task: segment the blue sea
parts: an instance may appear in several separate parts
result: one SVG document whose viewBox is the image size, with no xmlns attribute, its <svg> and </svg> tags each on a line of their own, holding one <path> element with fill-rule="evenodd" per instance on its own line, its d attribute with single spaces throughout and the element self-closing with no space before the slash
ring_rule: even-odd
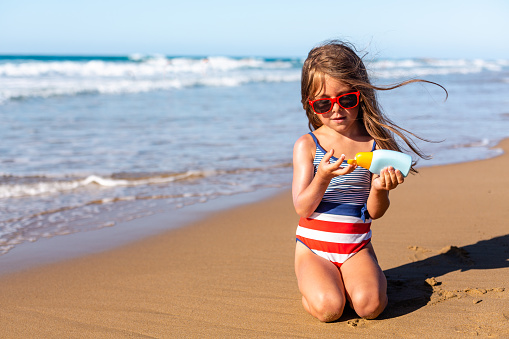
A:
<svg viewBox="0 0 509 339">
<path fill-rule="evenodd" d="M 297 137 L 308 132 L 306 116 L 300 103 L 300 72 L 303 58 L 217 57 L 192 57 L 131 55 L 115 57 L 63 56 L 0 56 L 0 190 L 0 256 L 20 245 L 45 238 L 95 230 L 107 227 L 122 227 L 122 222 L 210 201 L 217 198 L 272 188 L 290 188 L 292 148 Z M 419 166 L 429 166 L 487 158 L 501 154 L 501 150 L 491 148 L 509 135 L 509 60 L 427 59 L 365 59 L 375 85 L 387 85 L 411 78 L 422 78 L 440 83 L 448 89 L 449 97 L 446 102 L 444 92 L 436 86 L 417 84 L 378 94 L 384 111 L 399 125 L 437 143 L 417 143 L 433 160 L 419 162 Z"/>
</svg>

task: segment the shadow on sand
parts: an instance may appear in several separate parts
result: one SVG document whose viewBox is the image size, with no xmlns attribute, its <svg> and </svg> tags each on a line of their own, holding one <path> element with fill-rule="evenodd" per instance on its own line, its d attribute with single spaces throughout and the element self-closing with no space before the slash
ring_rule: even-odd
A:
<svg viewBox="0 0 509 339">
<path fill-rule="evenodd" d="M 452 246 L 443 250 L 441 254 L 419 261 L 407 264 L 384 271 L 387 278 L 389 303 L 386 309 L 378 319 L 386 319 L 401 316 L 412 312 L 428 304 L 433 293 L 433 287 L 425 281 L 432 277 L 439 277 L 450 272 L 456 271 L 481 270 L 504 268 L 509 267 L 509 234 L 487 240 L 483 240 L 471 245 L 460 247 Z"/>
</svg>

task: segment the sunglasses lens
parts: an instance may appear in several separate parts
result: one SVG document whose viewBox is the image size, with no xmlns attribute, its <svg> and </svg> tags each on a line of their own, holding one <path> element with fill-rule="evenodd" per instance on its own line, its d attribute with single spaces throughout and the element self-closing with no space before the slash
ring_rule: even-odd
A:
<svg viewBox="0 0 509 339">
<path fill-rule="evenodd" d="M 349 94 L 339 98 L 339 101 L 342 107 L 346 109 L 352 108 L 358 105 L 358 99 L 357 95 L 353 94 Z"/>
<path fill-rule="evenodd" d="M 324 113 L 328 112 L 331 108 L 331 101 L 327 99 L 323 99 L 325 100 L 321 100 L 315 101 L 312 105 L 313 110 L 317 113 Z"/>
</svg>

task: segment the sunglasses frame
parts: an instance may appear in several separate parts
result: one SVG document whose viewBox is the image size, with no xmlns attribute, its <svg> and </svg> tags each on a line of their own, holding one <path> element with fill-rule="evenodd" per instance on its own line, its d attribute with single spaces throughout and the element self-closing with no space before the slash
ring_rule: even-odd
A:
<svg viewBox="0 0 509 339">
<path fill-rule="evenodd" d="M 324 98 L 313 100 L 308 100 L 309 103 L 314 113 L 319 114 L 326 114 L 330 112 L 333 108 L 335 103 L 337 103 L 339 107 L 340 107 L 344 109 L 350 109 L 354 108 L 358 106 L 360 101 L 359 96 L 360 98 L 360 91 L 354 91 L 356 92 L 352 92 L 344 94 L 343 94 L 334 98 Z M 357 99 L 357 104 L 351 107 L 347 108 L 343 107 L 340 103 L 339 98 L 349 95 L 353 95 L 352 94 L 356 95 Z M 315 111 L 313 104 L 318 101 L 323 101 L 325 100 L 330 101 L 331 105 L 330 109 L 326 112 L 320 113 Z"/>
</svg>

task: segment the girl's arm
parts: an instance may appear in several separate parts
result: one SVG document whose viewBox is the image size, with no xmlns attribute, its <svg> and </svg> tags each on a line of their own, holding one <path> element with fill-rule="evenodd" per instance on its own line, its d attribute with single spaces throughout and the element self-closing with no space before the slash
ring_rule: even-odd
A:
<svg viewBox="0 0 509 339">
<path fill-rule="evenodd" d="M 316 175 L 314 173 L 314 168 L 313 163 L 316 146 L 310 135 L 304 135 L 295 142 L 293 157 L 293 166 L 294 170 L 292 188 L 293 201 L 295 209 L 298 215 L 305 218 L 310 216 L 316 209 L 320 202 L 332 178 L 352 172 L 356 166 L 350 165 L 341 168 L 341 165 L 346 156 L 342 155 L 335 164 L 328 161 L 334 155 L 334 150 L 330 150 L 323 158 L 318 167 Z"/>
<path fill-rule="evenodd" d="M 383 216 L 389 207 L 390 203 L 389 196 L 389 191 L 396 188 L 400 184 L 404 183 L 404 177 L 400 171 L 396 170 L 392 167 L 389 167 L 382 169 L 379 176 L 375 174 L 373 177 L 371 190 L 367 202 L 367 209 L 372 219 L 376 219 Z"/>
</svg>

